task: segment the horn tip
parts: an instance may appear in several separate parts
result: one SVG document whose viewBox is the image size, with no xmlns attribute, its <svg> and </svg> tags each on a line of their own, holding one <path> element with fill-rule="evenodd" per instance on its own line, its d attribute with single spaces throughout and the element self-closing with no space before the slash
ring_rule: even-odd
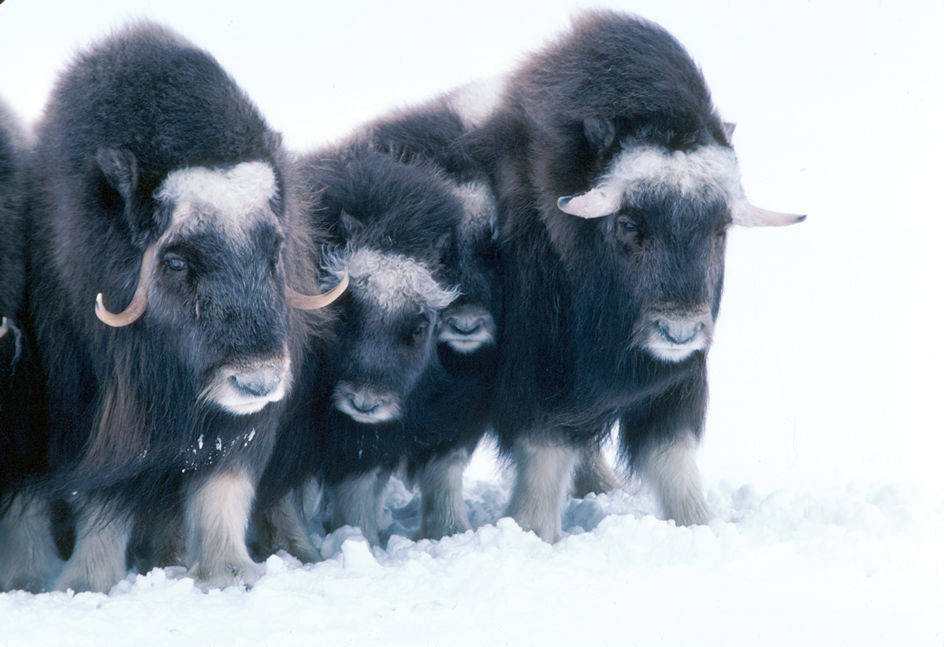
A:
<svg viewBox="0 0 944 647">
<path fill-rule="evenodd" d="M 798 223 L 803 222 L 807 219 L 807 215 L 803 214 L 804 215 L 798 215 L 796 218 L 795 223 Z"/>
</svg>

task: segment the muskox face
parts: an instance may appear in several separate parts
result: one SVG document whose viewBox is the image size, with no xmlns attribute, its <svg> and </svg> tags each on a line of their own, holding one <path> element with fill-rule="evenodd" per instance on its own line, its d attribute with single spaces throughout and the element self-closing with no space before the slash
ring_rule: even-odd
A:
<svg viewBox="0 0 944 647">
<path fill-rule="evenodd" d="M 456 292 L 440 286 L 423 263 L 407 256 L 365 248 L 341 252 L 329 260 L 327 274 L 337 276 L 346 271 L 350 276 L 350 285 L 339 322 L 339 339 L 332 362 L 336 376 L 331 398 L 334 408 L 359 423 L 374 424 L 394 421 L 400 417 L 404 405 L 435 353 L 436 331 L 441 311 L 456 298 Z"/>
<path fill-rule="evenodd" d="M 461 295 L 442 312 L 437 341 L 460 355 L 473 354 L 495 343 L 497 332 L 497 315 L 500 309 L 500 268 L 496 235 L 496 219 L 494 198 L 488 188 L 477 182 L 460 185 L 456 191 L 463 205 L 464 217 L 458 233 L 457 258 L 451 259 L 450 280 L 461 287 Z"/>
<path fill-rule="evenodd" d="M 581 195 L 561 197 L 556 204 L 562 212 L 595 221 L 597 234 L 593 239 L 594 257 L 606 263 L 606 271 L 615 277 L 620 298 L 634 305 L 632 343 L 662 361 L 679 362 L 709 347 L 721 293 L 726 232 L 729 225 L 783 225 L 801 221 L 804 217 L 763 211 L 747 203 L 741 185 L 736 159 L 731 148 L 711 144 L 688 151 L 669 151 L 655 146 L 624 146 L 595 186 Z"/>
<path fill-rule="evenodd" d="M 253 414 L 284 397 L 292 380 L 288 345 L 289 315 L 285 281 L 280 256 L 283 240 L 281 199 L 275 172 L 267 161 L 251 161 L 229 166 L 182 168 L 169 173 L 153 194 L 153 219 L 162 233 L 144 252 L 136 293 L 130 305 L 120 315 L 107 311 L 101 294 L 96 312 L 103 322 L 120 328 L 141 318 L 141 330 L 154 337 L 162 350 L 186 367 L 200 390 L 200 397 L 235 415 Z M 109 183 L 123 194 L 132 194 L 136 175 L 134 158 L 126 151 L 106 151 L 98 156 Z"/>
</svg>

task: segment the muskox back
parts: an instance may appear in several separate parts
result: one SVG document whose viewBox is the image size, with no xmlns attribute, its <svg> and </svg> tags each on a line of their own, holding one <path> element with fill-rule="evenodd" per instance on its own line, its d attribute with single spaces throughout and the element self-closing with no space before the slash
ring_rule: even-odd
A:
<svg viewBox="0 0 944 647">
<path fill-rule="evenodd" d="M 270 452 L 277 422 L 295 370 L 323 316 L 305 310 L 325 304 L 310 295 L 316 278 L 309 222 L 300 218 L 287 176 L 279 136 L 268 127 L 258 110 L 212 56 L 162 27 L 145 23 L 117 33 L 79 55 L 57 82 L 39 126 L 30 180 L 31 274 L 28 290 L 32 330 L 47 382 L 50 460 L 44 492 L 62 495 L 78 513 L 76 548 L 55 585 L 59 588 L 105 590 L 125 573 L 124 557 L 134 516 L 166 516 L 168 531 L 179 536 L 184 561 L 206 585 L 253 580 L 259 573 L 247 554 L 243 537 L 256 480 Z"/>
</svg>

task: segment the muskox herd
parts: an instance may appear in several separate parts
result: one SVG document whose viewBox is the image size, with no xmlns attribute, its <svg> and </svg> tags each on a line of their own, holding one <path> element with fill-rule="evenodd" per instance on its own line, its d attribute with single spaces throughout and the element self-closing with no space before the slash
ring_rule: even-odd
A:
<svg viewBox="0 0 944 647">
<path fill-rule="evenodd" d="M 721 295 L 726 231 L 733 225 L 779 227 L 804 218 L 755 208 L 745 199 L 729 126 L 718 117 L 701 73 L 677 40 L 653 23 L 617 13 L 592 11 L 577 18 L 569 32 L 493 83 L 472 84 L 367 124 L 331 146 L 303 154 L 289 152 L 248 97 L 210 54 L 159 25 L 135 24 L 82 51 L 58 79 L 40 120 L 30 132 L 0 107 L 0 589 L 106 591 L 132 569 L 183 564 L 203 587 L 253 583 L 260 575 L 258 560 L 281 548 L 307 562 L 321 558 L 307 531 L 311 516 L 329 501 L 329 525 L 357 525 L 371 542 L 381 541 L 382 491 L 395 471 L 420 488 L 423 536 L 436 538 L 470 529 L 462 493 L 463 471 L 482 436 L 491 433 L 517 470 L 508 515 L 549 542 L 559 538 L 564 497 L 616 486 L 599 446 L 617 422 L 624 458 L 656 493 L 665 515 L 680 524 L 704 524 L 710 517 L 693 457 L 702 434 L 707 398 L 706 359 Z"/>
</svg>

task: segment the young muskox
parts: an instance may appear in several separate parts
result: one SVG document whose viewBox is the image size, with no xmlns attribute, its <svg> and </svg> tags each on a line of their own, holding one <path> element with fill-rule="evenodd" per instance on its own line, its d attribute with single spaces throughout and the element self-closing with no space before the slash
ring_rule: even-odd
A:
<svg viewBox="0 0 944 647">
<path fill-rule="evenodd" d="M 496 203 L 484 168 L 473 160 L 463 146 L 467 134 L 479 125 L 497 103 L 503 79 L 493 79 L 469 84 L 415 107 L 395 111 L 362 128 L 355 138 L 372 148 L 406 162 L 419 161 L 437 166 L 449 179 L 463 209 L 463 218 L 456 233 L 456 248 L 444 264 L 445 277 L 460 290 L 460 296 L 443 311 L 438 331 L 438 355 L 449 377 L 433 398 L 409 418 L 415 428 L 406 434 L 413 441 L 406 454 L 410 475 L 421 488 L 424 537 L 436 538 L 470 529 L 462 494 L 462 475 L 476 446 L 488 428 L 492 386 L 498 356 L 495 342 L 501 318 L 500 263 L 497 247 Z"/>
<path fill-rule="evenodd" d="M 487 167 L 468 153 L 468 134 L 479 128 L 498 107 L 509 78 L 502 76 L 465 85 L 418 106 L 394 111 L 361 129 L 358 140 L 403 160 L 424 160 L 436 164 L 454 181 L 465 208 L 466 222 L 459 238 L 460 275 L 456 282 L 463 294 L 444 314 L 440 332 L 440 351 L 447 369 L 458 379 L 457 387 L 467 393 L 455 397 L 456 411 L 430 410 L 429 423 L 461 419 L 463 429 L 437 431 L 443 443 L 434 454 L 421 449 L 420 461 L 411 461 L 412 475 L 418 475 L 423 495 L 424 534 L 433 538 L 467 528 L 461 496 L 461 476 L 476 438 L 483 436 L 489 424 L 490 395 L 494 381 L 496 354 L 495 340 L 501 313 L 500 256 L 497 252 L 497 225 L 495 221 L 496 199 L 488 185 Z M 596 441 L 581 448 L 575 479 L 575 495 L 609 491 L 621 485 L 604 458 Z M 443 526 L 437 519 L 445 517 L 459 521 Z M 451 437 L 456 444 L 452 448 L 446 441 Z"/>
<path fill-rule="evenodd" d="M 58 81 L 38 128 L 35 165 L 31 186 L 30 309 L 49 392 L 50 480 L 60 493 L 78 492 L 71 500 L 77 516 L 75 548 L 54 588 L 104 591 L 123 576 L 132 517 L 144 510 L 153 515 L 181 506 L 185 522 L 186 562 L 199 582 L 210 585 L 253 581 L 259 573 L 244 544 L 254 487 L 269 455 L 282 406 L 312 329 L 322 317 L 302 312 L 326 305 L 336 294 L 309 297 L 297 292 L 316 277 L 307 224 L 297 215 L 286 187 L 279 137 L 269 129 L 256 108 L 210 55 L 160 26 L 145 24 L 120 32 L 80 55 Z M 38 563 L 35 543 L 31 563 L 6 549 L 7 569 Z M 20 524 L 20 535 L 39 537 L 44 529 Z M 37 580 L 28 571 L 16 579 Z"/>
<path fill-rule="evenodd" d="M 509 512 L 519 523 L 550 542 L 559 537 L 561 506 L 571 480 L 578 446 L 603 435 L 620 420 L 622 446 L 633 467 L 654 487 L 667 516 L 682 524 L 704 523 L 709 517 L 693 456 L 702 434 L 707 395 L 705 362 L 721 294 L 726 230 L 731 225 L 788 225 L 803 217 L 767 212 L 749 204 L 741 187 L 736 158 L 700 72 L 680 44 L 657 25 L 625 15 L 599 11 L 582 16 L 565 37 L 535 55 L 511 76 L 500 106 L 477 134 L 478 155 L 493 167 L 494 186 L 499 197 L 504 275 L 504 324 L 499 344 L 501 355 L 494 421 L 504 450 L 514 457 L 518 471 Z"/>
<path fill-rule="evenodd" d="M 316 197 L 311 211 L 317 219 L 325 219 L 337 238 L 323 265 L 327 277 L 350 274 L 350 285 L 337 326 L 337 338 L 324 361 L 303 369 L 272 459 L 259 487 L 260 533 L 270 548 L 281 545 L 303 559 L 318 559 L 298 525 L 289 493 L 312 479 L 333 492 L 334 524 L 359 526 L 371 541 L 377 542 L 380 493 L 388 475 L 409 453 L 419 432 L 411 422 L 440 391 L 449 388 L 449 378 L 438 361 L 436 332 L 441 313 L 459 294 L 441 279 L 443 259 L 452 253 L 454 234 L 462 217 L 461 205 L 450 185 L 432 165 L 402 164 L 390 157 L 354 146 L 305 158 L 301 174 Z"/>
</svg>

